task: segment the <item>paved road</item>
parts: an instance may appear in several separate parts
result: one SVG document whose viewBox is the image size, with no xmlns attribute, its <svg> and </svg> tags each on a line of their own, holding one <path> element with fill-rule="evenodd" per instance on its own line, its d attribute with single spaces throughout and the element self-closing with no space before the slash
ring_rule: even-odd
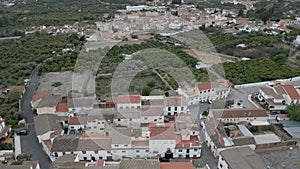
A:
<svg viewBox="0 0 300 169">
<path fill-rule="evenodd" d="M 259 91 L 259 87 L 253 87 L 249 88 L 235 89 L 232 89 L 231 93 L 228 95 L 227 100 L 234 100 L 236 102 L 240 102 L 238 101 L 242 100 L 242 103 L 244 107 L 251 108 L 257 108 L 248 100 L 248 96 L 252 94 L 253 93 L 257 93 Z"/>
<path fill-rule="evenodd" d="M 34 118 L 33 112 L 31 109 L 30 102 L 34 93 L 35 89 L 36 90 L 38 78 L 37 71 L 32 72 L 32 77 L 30 82 L 25 93 L 24 94 L 22 100 L 21 108 L 24 113 L 24 117 L 28 125 L 28 135 L 24 136 L 21 136 L 21 143 L 22 153 L 27 153 L 32 155 L 32 160 L 38 160 L 40 165 L 41 169 L 48 169 L 50 165 L 51 161 L 42 149 L 42 145 L 38 142 L 35 131 L 33 118 Z"/>
<path fill-rule="evenodd" d="M 203 143 L 204 138 L 203 135 L 201 135 L 200 136 L 202 143 L 202 148 L 201 155 L 200 159 L 196 159 L 192 161 L 194 166 L 199 167 L 204 167 L 207 163 L 211 168 L 212 169 L 216 169 L 217 167 L 218 160 L 214 157 L 212 153 L 209 149 L 205 143 Z M 201 114 L 208 109 L 211 105 L 212 104 L 205 103 L 201 103 L 197 105 L 192 105 L 188 107 L 190 111 L 191 115 L 195 121 L 198 125 L 200 129 L 201 132 L 202 128 L 200 124 L 201 123 L 200 114 Z M 202 132 L 200 133 L 202 134 Z"/>
</svg>

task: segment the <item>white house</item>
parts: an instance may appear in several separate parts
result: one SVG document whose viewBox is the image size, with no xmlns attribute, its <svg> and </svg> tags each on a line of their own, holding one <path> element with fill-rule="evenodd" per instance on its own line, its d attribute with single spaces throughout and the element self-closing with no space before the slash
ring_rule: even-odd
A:
<svg viewBox="0 0 300 169">
<path fill-rule="evenodd" d="M 141 108 L 141 96 L 139 95 L 121 95 L 116 98 L 116 100 L 117 108 L 120 109 L 130 109 Z"/>
<path fill-rule="evenodd" d="M 56 107 L 56 109 L 55 114 L 59 116 L 63 116 L 67 117 L 69 114 L 68 103 L 58 103 Z"/>
<path fill-rule="evenodd" d="M 74 134 L 80 131 L 80 130 L 84 130 L 86 128 L 87 122 L 87 116 L 83 115 L 79 115 L 75 114 L 74 115 L 70 115 L 68 118 L 68 134 Z"/>
<path fill-rule="evenodd" d="M 260 124 L 264 124 L 268 125 L 269 123 L 267 122 L 268 118 L 268 115 L 266 110 L 258 108 L 234 108 L 230 109 L 211 109 L 210 108 L 209 113 L 212 113 L 216 118 L 224 123 L 234 123 L 247 122 L 249 123 L 260 122 Z"/>
<path fill-rule="evenodd" d="M 184 97 L 182 96 L 173 96 L 171 97 L 166 97 L 164 101 L 165 102 L 164 115 L 167 116 L 172 116 L 178 114 L 184 113 L 188 113 L 187 105 L 188 107 L 188 105 Z"/>
<path fill-rule="evenodd" d="M 38 140 L 40 143 L 44 140 L 47 140 L 51 138 L 51 134 L 56 133 L 60 136 L 63 132 L 62 124 L 60 121 L 59 116 L 58 116 L 54 114 L 42 114 L 35 117 L 34 118 L 35 127 L 36 133 Z"/>
<path fill-rule="evenodd" d="M 36 112 L 38 115 L 43 114 L 55 114 L 57 104 L 61 101 L 62 97 L 59 95 L 48 95 L 44 97 L 43 97 L 36 107 L 35 106 Z"/>
<path fill-rule="evenodd" d="M 175 133 L 174 124 L 170 122 L 171 123 L 150 123 L 149 126 L 150 134 L 149 149 L 151 154 L 155 154 L 161 157 L 172 157 L 175 152 L 176 144 L 176 138 Z"/>
<path fill-rule="evenodd" d="M 0 118 L 0 139 L 7 137 L 11 130 L 11 125 L 6 126 L 5 123 L 4 119 L 1 117 Z"/>
<path fill-rule="evenodd" d="M 195 87 L 189 88 L 191 87 L 187 87 L 181 86 L 178 88 L 178 94 L 183 96 L 187 101 L 188 105 L 196 104 L 200 102 L 211 102 L 217 99 L 223 99 L 227 97 L 229 95 L 231 86 L 229 81 L 225 80 L 219 80 L 215 82 L 201 83 L 203 84 L 196 84 Z"/>
<path fill-rule="evenodd" d="M 113 121 L 117 126 L 121 126 L 125 127 L 136 128 L 140 127 L 141 123 L 141 118 L 140 109 L 139 109 L 133 108 L 135 109 L 119 109 L 117 112 L 115 117 Z"/>
<path fill-rule="evenodd" d="M 259 89 L 258 98 L 262 103 L 265 107 L 271 111 L 283 111 L 286 107 L 287 105 L 300 103 L 300 95 L 293 85 L 286 85 L 278 84 L 280 85 L 270 86 L 266 86 L 262 87 Z"/>
<path fill-rule="evenodd" d="M 73 135 L 56 137 L 53 141 L 51 148 L 51 160 L 53 161 L 57 158 L 62 156 L 65 154 L 73 154 L 77 155 L 77 160 L 82 161 L 92 160 L 95 161 L 99 159 L 105 159 L 103 160 L 112 159 L 111 152 L 110 154 L 111 148 L 111 137 L 107 136 L 96 135 L 90 134 L 85 134 L 81 136 L 79 135 Z"/>
<path fill-rule="evenodd" d="M 76 96 L 72 96 L 68 98 L 68 111 L 70 112 L 74 112 L 78 114 L 88 114 L 93 108 L 95 101 L 96 100 L 94 96 L 89 96 L 85 97 L 81 96 L 77 97 Z"/>
</svg>

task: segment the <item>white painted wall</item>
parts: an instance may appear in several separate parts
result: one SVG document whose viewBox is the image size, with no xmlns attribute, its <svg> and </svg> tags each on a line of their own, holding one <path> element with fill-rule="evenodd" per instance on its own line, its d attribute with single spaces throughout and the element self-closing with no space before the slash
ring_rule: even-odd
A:
<svg viewBox="0 0 300 169">
<path fill-rule="evenodd" d="M 56 108 L 52 107 L 41 107 L 43 108 L 39 108 L 35 109 L 37 110 L 37 113 L 38 115 L 43 114 L 55 114 Z"/>
<path fill-rule="evenodd" d="M 164 114 L 165 116 L 169 115 L 173 116 L 174 114 L 175 116 L 175 111 L 177 115 L 178 114 L 184 113 L 187 113 L 187 106 L 168 106 L 170 107 L 165 107 L 164 110 Z"/>
<path fill-rule="evenodd" d="M 165 154 L 165 152 L 169 149 L 174 153 L 175 151 L 176 141 L 174 140 L 150 140 L 149 143 L 150 152 L 156 154 Z"/>
<path fill-rule="evenodd" d="M 117 104 L 117 108 L 120 109 L 128 109 L 141 108 L 141 103 L 134 103 L 120 104 L 121 103 Z"/>
</svg>

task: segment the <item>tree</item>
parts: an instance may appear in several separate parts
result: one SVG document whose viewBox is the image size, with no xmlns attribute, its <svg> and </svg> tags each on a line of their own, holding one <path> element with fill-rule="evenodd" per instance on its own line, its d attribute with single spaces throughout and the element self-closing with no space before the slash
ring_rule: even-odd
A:
<svg viewBox="0 0 300 169">
<path fill-rule="evenodd" d="M 141 95 L 145 96 L 149 96 L 151 92 L 151 88 L 147 86 L 143 88 L 142 87 Z"/>
<path fill-rule="evenodd" d="M 238 17 L 243 17 L 244 13 L 243 9 L 240 9 L 238 13 Z"/>
<path fill-rule="evenodd" d="M 292 104 L 288 106 L 287 106 L 285 110 L 285 111 L 290 119 L 293 120 L 300 121 L 300 104 Z"/>
</svg>

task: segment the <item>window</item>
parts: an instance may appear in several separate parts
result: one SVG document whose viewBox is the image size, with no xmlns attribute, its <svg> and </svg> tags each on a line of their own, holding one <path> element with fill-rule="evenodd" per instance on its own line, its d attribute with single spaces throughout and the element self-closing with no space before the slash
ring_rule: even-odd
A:
<svg viewBox="0 0 300 169">
<path fill-rule="evenodd" d="M 126 153 L 125 149 L 124 151 L 123 149 L 122 153 Z"/>
<path fill-rule="evenodd" d="M 181 107 L 182 112 L 184 109 L 184 107 Z"/>
<path fill-rule="evenodd" d="M 222 164 L 220 162 L 220 168 L 223 168 Z"/>
<path fill-rule="evenodd" d="M 157 121 L 157 119 L 154 119 L 154 121 Z"/>
<path fill-rule="evenodd" d="M 207 91 L 210 92 L 210 90 Z"/>
<path fill-rule="evenodd" d="M 97 123 L 100 124 L 100 122 Z"/>
<path fill-rule="evenodd" d="M 123 145 L 126 147 L 128 147 L 128 145 Z"/>
<path fill-rule="evenodd" d="M 147 120 L 147 117 L 144 117 L 144 120 Z"/>
<path fill-rule="evenodd" d="M 168 111 L 171 111 L 171 107 L 168 107 Z"/>
<path fill-rule="evenodd" d="M 138 153 L 141 151 L 137 150 L 135 151 Z"/>
<path fill-rule="evenodd" d="M 149 152 L 149 150 L 145 150 L 145 152 Z"/>
<path fill-rule="evenodd" d="M 182 149 L 179 149 L 179 152 L 182 152 Z"/>
<path fill-rule="evenodd" d="M 115 144 L 115 147 L 119 147 L 119 145 L 117 144 Z"/>
<path fill-rule="evenodd" d="M 177 107 L 175 107 L 175 111 L 177 111 Z"/>
<path fill-rule="evenodd" d="M 118 119 L 118 121 L 121 121 L 121 119 Z"/>
<path fill-rule="evenodd" d="M 82 151 L 82 154 L 86 154 L 86 151 Z"/>
</svg>

